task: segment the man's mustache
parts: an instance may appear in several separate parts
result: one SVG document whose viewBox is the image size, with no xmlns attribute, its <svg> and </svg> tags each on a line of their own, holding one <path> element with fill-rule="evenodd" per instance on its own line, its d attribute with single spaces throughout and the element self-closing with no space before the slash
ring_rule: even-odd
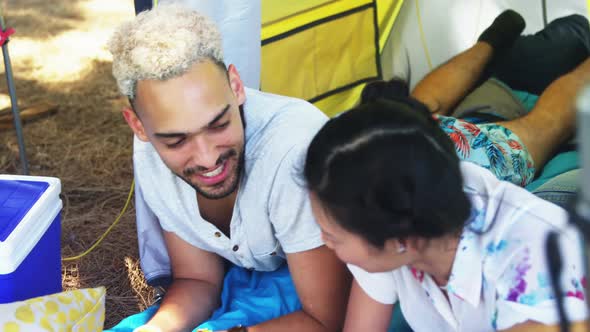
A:
<svg viewBox="0 0 590 332">
<path fill-rule="evenodd" d="M 235 149 L 231 149 L 226 152 L 222 153 L 217 160 L 215 164 L 217 166 L 221 165 L 224 162 L 230 158 L 237 156 L 237 153 Z M 196 167 L 184 169 L 182 174 L 186 177 L 188 177 L 196 173 L 203 172 L 209 169 L 207 167 L 199 166 L 194 166 Z"/>
</svg>

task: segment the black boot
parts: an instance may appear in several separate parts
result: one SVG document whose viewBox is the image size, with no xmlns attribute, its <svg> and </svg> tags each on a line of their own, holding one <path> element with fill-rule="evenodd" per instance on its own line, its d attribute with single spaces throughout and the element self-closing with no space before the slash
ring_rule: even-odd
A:
<svg viewBox="0 0 590 332">
<path fill-rule="evenodd" d="M 506 10 L 500 14 L 486 30 L 479 36 L 478 41 L 486 42 L 492 46 L 495 52 L 500 53 L 509 48 L 510 48 L 520 35 L 524 29 L 526 24 L 521 15 L 512 10 Z"/>
</svg>

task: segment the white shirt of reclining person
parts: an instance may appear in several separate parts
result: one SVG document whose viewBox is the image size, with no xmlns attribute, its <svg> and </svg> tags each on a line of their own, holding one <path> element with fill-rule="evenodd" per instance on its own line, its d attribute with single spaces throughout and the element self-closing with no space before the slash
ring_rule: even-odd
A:
<svg viewBox="0 0 590 332">
<path fill-rule="evenodd" d="M 413 331 L 466 331 L 470 332 L 502 330 L 528 320 L 548 324 L 557 324 L 559 320 L 546 262 L 545 245 L 546 235 L 553 230 L 560 233 L 560 247 L 564 261 L 561 282 L 565 294 L 563 298 L 567 315 L 571 322 L 587 318 L 584 286 L 586 281 L 581 253 L 581 240 L 577 232 L 567 225 L 567 213 L 561 208 L 541 199 L 510 183 L 497 180 L 490 171 L 468 162 L 460 162 L 464 180 L 464 190 L 472 203 L 472 215 L 460 239 L 448 284 L 446 285 L 448 300 L 430 276 L 421 271 L 406 266 L 390 272 L 369 273 L 355 266 L 348 265 L 357 282 L 367 295 L 380 303 L 392 304 L 399 300 L 403 314 Z"/>
<path fill-rule="evenodd" d="M 246 88 L 246 101 L 244 105 L 245 131 L 245 168 L 241 178 L 230 226 L 230 238 L 226 237 L 219 229 L 202 218 L 199 212 L 195 189 L 171 172 L 162 161 L 151 144 L 134 139 L 134 160 L 137 200 L 142 218 L 155 218 L 165 231 L 172 232 L 193 246 L 216 253 L 237 265 L 245 268 L 266 271 L 276 270 L 285 260 L 286 254 L 306 251 L 323 245 L 320 230 L 312 215 L 308 196 L 302 174 L 305 155 L 310 141 L 328 119 L 324 114 L 306 101 L 264 93 Z M 145 240 L 142 251 L 149 250 L 150 242 Z M 150 231 L 142 228 L 139 233 Z M 157 269 L 151 266 L 148 272 Z M 150 225 L 143 219 L 142 224 Z"/>
</svg>

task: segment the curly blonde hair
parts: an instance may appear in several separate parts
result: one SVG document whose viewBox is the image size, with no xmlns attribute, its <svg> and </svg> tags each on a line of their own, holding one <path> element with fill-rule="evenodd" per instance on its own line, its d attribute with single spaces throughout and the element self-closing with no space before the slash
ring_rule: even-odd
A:
<svg viewBox="0 0 590 332">
<path fill-rule="evenodd" d="M 209 60 L 221 65 L 223 61 L 221 35 L 215 24 L 206 17 L 188 8 L 173 3 L 171 4 L 162 4 L 151 10 L 142 12 L 132 21 L 122 24 L 114 33 L 109 42 L 109 49 L 113 56 L 112 71 L 121 93 L 134 100 L 138 80 L 152 79 L 157 80 L 165 80 L 185 74 L 193 64 Z"/>
</svg>

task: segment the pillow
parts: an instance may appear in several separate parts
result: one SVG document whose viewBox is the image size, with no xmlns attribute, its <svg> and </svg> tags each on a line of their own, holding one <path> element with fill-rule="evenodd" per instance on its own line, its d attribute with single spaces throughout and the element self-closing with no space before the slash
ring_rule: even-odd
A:
<svg viewBox="0 0 590 332">
<path fill-rule="evenodd" d="M 80 332 L 84 331 L 93 332 L 103 330 L 105 314 L 105 303 L 106 289 L 102 287 L 88 289 L 73 290 L 6 304 L 0 304 L 0 331 L 8 332 L 65 331 Z"/>
</svg>

